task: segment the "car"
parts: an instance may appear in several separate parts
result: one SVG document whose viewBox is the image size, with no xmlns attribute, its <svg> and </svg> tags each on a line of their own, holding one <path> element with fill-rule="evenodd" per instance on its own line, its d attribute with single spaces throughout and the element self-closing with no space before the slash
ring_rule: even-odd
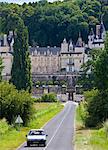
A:
<svg viewBox="0 0 108 150">
<path fill-rule="evenodd" d="M 34 144 L 38 145 L 42 144 L 45 148 L 46 144 L 46 140 L 48 135 L 46 134 L 45 133 L 43 129 L 31 129 L 26 136 L 27 140 L 27 145 L 28 147 Z"/>
</svg>

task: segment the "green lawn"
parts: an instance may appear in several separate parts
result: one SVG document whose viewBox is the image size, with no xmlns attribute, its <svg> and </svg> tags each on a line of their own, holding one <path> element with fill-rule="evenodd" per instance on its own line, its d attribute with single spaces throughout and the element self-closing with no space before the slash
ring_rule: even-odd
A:
<svg viewBox="0 0 108 150">
<path fill-rule="evenodd" d="M 25 136 L 27 133 L 29 129 L 34 128 L 40 128 L 49 120 L 56 115 L 56 114 L 62 110 L 63 106 L 61 104 L 57 103 L 36 103 L 35 106 L 36 111 L 35 118 L 36 119 L 33 119 L 30 123 L 28 127 L 21 128 L 21 131 L 19 132 L 14 129 L 11 129 L 8 133 L 4 135 L 0 135 L 0 150 L 16 150 L 16 149 L 20 144 L 24 142 L 26 138 L 25 137 Z"/>
<path fill-rule="evenodd" d="M 107 138 L 103 128 L 98 130 L 99 129 L 88 129 L 84 128 L 83 122 L 80 115 L 81 114 L 80 110 L 81 111 L 78 107 L 77 109 L 76 118 L 76 130 L 75 145 L 75 150 L 108 150 L 108 136 Z"/>
</svg>

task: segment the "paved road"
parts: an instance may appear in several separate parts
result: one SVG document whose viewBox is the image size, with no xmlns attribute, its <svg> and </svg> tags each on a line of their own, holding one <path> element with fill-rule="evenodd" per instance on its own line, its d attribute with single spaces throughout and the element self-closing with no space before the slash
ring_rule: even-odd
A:
<svg viewBox="0 0 108 150">
<path fill-rule="evenodd" d="M 16 150 L 74 150 L 74 142 L 73 144 L 74 138 L 74 129 L 75 129 L 74 127 L 75 123 L 74 125 L 75 114 L 76 104 L 73 102 L 69 101 L 68 104 L 67 102 L 63 110 L 64 111 L 62 111 L 55 117 L 50 121 L 42 128 L 44 128 L 46 133 L 48 134 L 47 143 L 46 147 L 28 147 L 26 146 L 26 142 L 19 148 Z"/>
</svg>

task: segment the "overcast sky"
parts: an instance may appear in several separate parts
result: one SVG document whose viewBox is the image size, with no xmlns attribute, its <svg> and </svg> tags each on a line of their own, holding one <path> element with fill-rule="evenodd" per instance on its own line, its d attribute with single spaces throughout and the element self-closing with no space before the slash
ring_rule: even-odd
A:
<svg viewBox="0 0 108 150">
<path fill-rule="evenodd" d="M 30 2 L 35 2 L 40 0 L 0 0 L 0 2 L 4 2 L 15 3 L 21 4 L 25 2 L 27 3 Z M 53 2 L 55 0 L 49 0 L 47 1 Z"/>
</svg>

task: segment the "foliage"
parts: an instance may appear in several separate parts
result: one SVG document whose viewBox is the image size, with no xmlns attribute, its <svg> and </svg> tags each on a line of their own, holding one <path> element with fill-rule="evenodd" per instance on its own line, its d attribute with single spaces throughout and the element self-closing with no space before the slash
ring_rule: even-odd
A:
<svg viewBox="0 0 108 150">
<path fill-rule="evenodd" d="M 108 87 L 108 64 L 107 66 L 108 62 L 108 32 L 106 35 L 105 47 L 101 54 L 96 61 L 94 70 L 95 78 L 95 86 L 100 90 L 106 90 Z"/>
<path fill-rule="evenodd" d="M 0 139 L 0 148 L 1 146 L 0 150 L 10 150 L 8 149 L 14 150 L 18 148 L 18 146 L 22 144 L 25 140 L 25 136 L 30 129 L 33 128 L 42 128 L 43 125 L 47 122 L 53 117 L 57 114 L 63 109 L 63 105 L 56 103 L 57 104 L 49 103 L 51 104 L 47 103 L 36 103 L 35 108 L 36 109 L 35 113 L 36 117 L 32 118 L 29 123 L 27 127 L 22 127 L 20 131 L 20 132 L 15 130 L 14 128 L 13 128 L 6 133 L 1 136 Z M 41 111 L 41 115 L 40 113 Z"/>
<path fill-rule="evenodd" d="M 92 90 L 85 93 L 85 95 L 86 105 L 87 114 L 85 118 L 85 125 L 89 127 L 93 127 L 100 126 L 100 123 L 101 125 L 103 121 L 104 122 L 108 117 L 108 108 L 107 110 L 108 106 L 108 90 L 102 91 L 96 90 Z"/>
<path fill-rule="evenodd" d="M 33 101 L 30 94 L 28 92 L 24 91 L 22 91 L 18 92 L 15 87 L 14 85 L 13 87 L 13 85 L 6 82 L 1 82 L 0 85 L 0 110 L 1 108 L 0 115 L 1 120 L 2 118 L 6 118 L 9 123 L 10 124 L 15 123 L 15 120 L 18 115 L 20 115 L 24 122 L 24 126 L 29 121 L 32 116 L 33 112 Z"/>
<path fill-rule="evenodd" d="M 28 90 L 30 93 L 31 91 L 31 64 L 29 55 L 28 46 L 28 34 L 27 29 L 24 25 L 23 21 L 19 18 L 17 24 L 17 29 L 16 29 L 14 34 L 15 34 L 14 51 L 13 58 L 13 62 L 11 74 L 11 82 L 15 85 L 18 90 L 23 90 L 21 89 Z"/>
<path fill-rule="evenodd" d="M 57 97 L 55 93 L 49 93 L 47 94 L 43 94 L 41 98 L 38 98 L 34 101 L 37 102 L 57 102 Z"/>
<path fill-rule="evenodd" d="M 0 3 L 0 14 L 2 25 L 1 23 L 2 32 L 6 33 L 10 30 L 14 30 L 17 24 L 17 19 L 14 18 L 18 17 L 21 18 L 24 22 L 27 27 L 28 27 L 29 35 L 29 41 L 30 45 L 34 45 L 45 46 L 49 45 L 52 46 L 56 46 L 54 45 L 60 46 L 61 41 L 65 38 L 68 40 L 72 39 L 75 43 L 78 37 L 79 32 L 80 30 L 84 41 L 87 43 L 87 37 L 89 30 L 89 28 L 93 27 L 95 32 L 95 25 L 99 23 L 100 19 L 100 15 L 102 14 L 101 5 L 101 3 L 97 0 L 76 0 L 72 1 L 70 0 L 66 0 L 64 1 L 59 1 L 51 3 L 46 1 L 41 1 L 33 3 L 25 4 L 21 5 L 4 3 Z M 104 18 L 105 25 L 108 30 L 108 20 L 107 22 L 108 15 L 107 11 L 108 7 L 106 4 L 104 10 L 105 14 L 103 18 Z"/>
<path fill-rule="evenodd" d="M 2 135 L 6 133 L 9 129 L 10 127 L 6 121 L 6 119 L 2 119 L 1 121 L 0 119 L 0 135 Z"/>
<path fill-rule="evenodd" d="M 84 91 L 93 89 L 95 86 L 95 80 L 94 82 L 95 78 L 94 72 L 95 64 L 96 62 L 103 50 L 101 49 L 92 49 L 89 54 L 89 58 L 90 58 L 84 65 L 83 63 L 82 69 L 83 67 L 83 72 L 81 76 L 78 81 L 78 84 L 81 85 Z"/>
<path fill-rule="evenodd" d="M 50 80 L 46 83 L 49 85 L 53 85 L 53 82 L 54 81 Z"/>
<path fill-rule="evenodd" d="M 87 88 L 88 89 L 92 89 L 94 87 L 98 89 L 96 90 L 92 90 L 85 93 L 85 99 L 87 103 L 85 107 L 86 107 L 87 114 L 85 118 L 85 125 L 91 127 L 95 127 L 100 125 L 98 124 L 100 124 L 108 118 L 108 109 L 107 111 L 108 105 L 108 71 L 108 65 L 107 67 L 108 61 L 108 32 L 106 36 L 105 46 L 104 50 L 100 50 L 102 51 L 97 53 L 97 52 L 93 50 L 91 59 L 92 58 L 89 62 L 88 61 L 89 65 L 85 67 L 87 72 L 88 69 L 91 69 L 90 75 L 94 75 L 91 77 L 93 77 L 91 81 L 93 82 L 90 82 L 90 78 L 87 79 L 87 77 L 85 78 L 87 82 L 86 83 L 83 77 L 83 83 L 87 86 L 86 84 L 88 81 L 93 84 L 91 87 Z"/>
<path fill-rule="evenodd" d="M 42 82 L 38 81 L 37 80 L 36 85 L 40 85 L 39 86 L 42 84 L 40 83 Z"/>
</svg>

